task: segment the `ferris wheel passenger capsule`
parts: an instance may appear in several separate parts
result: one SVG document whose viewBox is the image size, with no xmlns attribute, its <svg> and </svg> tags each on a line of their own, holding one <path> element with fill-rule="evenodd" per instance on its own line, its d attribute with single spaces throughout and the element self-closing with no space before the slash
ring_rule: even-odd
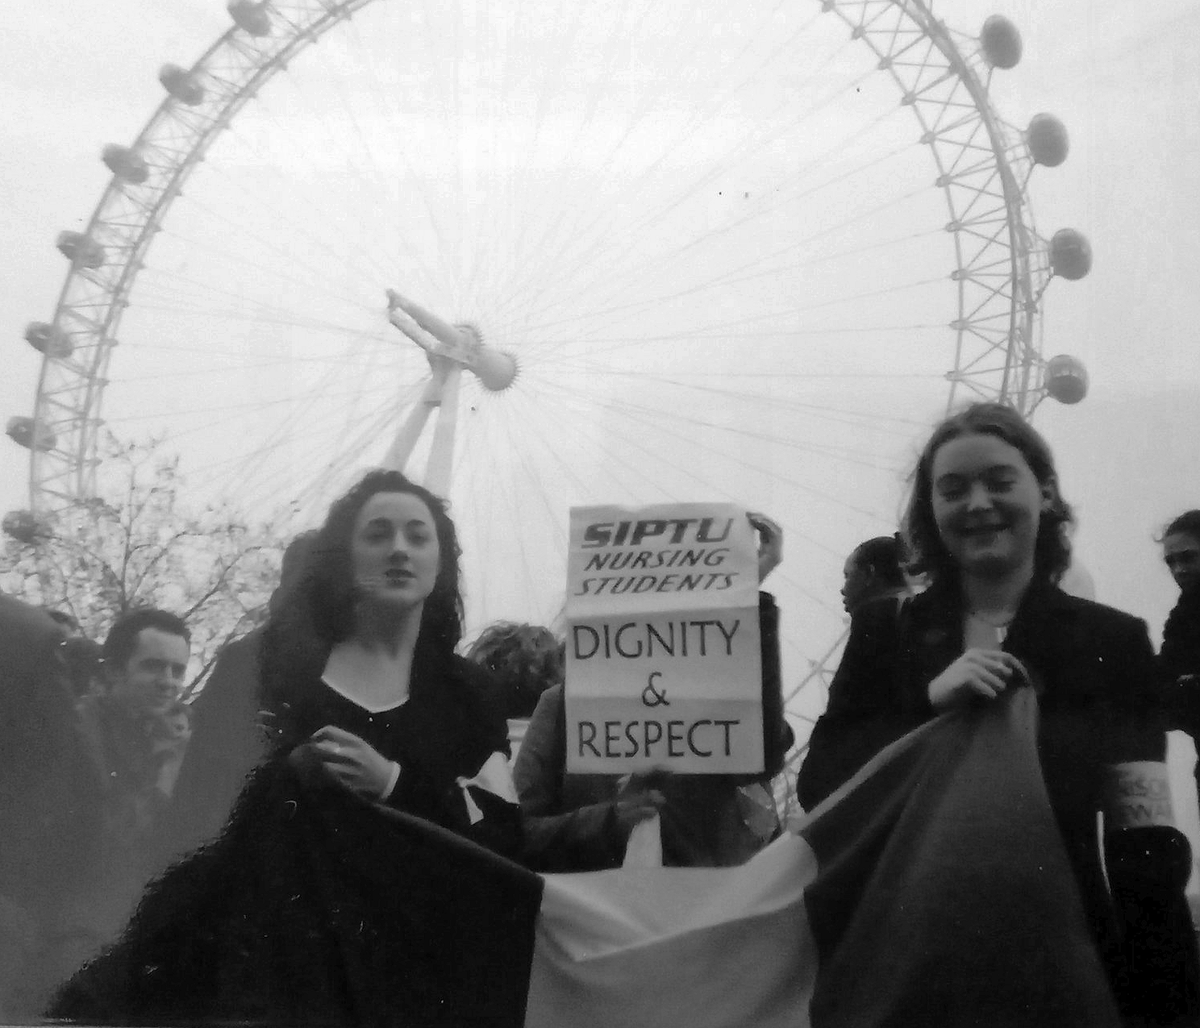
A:
<svg viewBox="0 0 1200 1028">
<path fill-rule="evenodd" d="M 1011 69 L 1019 63 L 1022 53 L 1022 42 L 1019 30 L 1012 21 L 1001 15 L 992 15 L 986 19 L 982 27 L 979 40 L 983 56 L 991 66 L 1004 70 Z"/>
<path fill-rule="evenodd" d="M 143 184 L 149 176 L 149 169 L 145 161 L 129 147 L 115 144 L 110 144 L 103 149 L 102 160 L 118 179 L 136 185 Z"/>
<path fill-rule="evenodd" d="M 15 510 L 6 513 L 0 521 L 0 528 L 6 534 L 20 542 L 26 544 L 34 542 L 39 535 L 47 534 L 45 526 L 41 520 L 30 510 Z"/>
<path fill-rule="evenodd" d="M 168 63 L 161 68 L 159 74 L 159 81 L 170 95 L 184 104 L 190 106 L 196 106 L 203 102 L 205 95 L 205 90 L 186 70 L 177 65 Z"/>
<path fill-rule="evenodd" d="M 6 433 L 14 442 L 28 449 L 46 452 L 53 450 L 56 444 L 56 437 L 54 432 L 46 426 L 39 425 L 33 418 L 25 416 L 14 416 L 9 419 L 6 426 Z"/>
<path fill-rule="evenodd" d="M 71 339 L 49 323 L 41 322 L 32 322 L 26 327 L 24 338 L 35 349 L 52 359 L 67 359 L 73 354 L 73 343 Z"/>
<path fill-rule="evenodd" d="M 105 253 L 103 247 L 84 233 L 68 230 L 60 233 L 55 244 L 61 253 L 78 266 L 94 269 L 101 267 L 105 262 Z"/>
<path fill-rule="evenodd" d="M 1069 150 L 1069 139 L 1066 128 L 1058 118 L 1048 113 L 1039 113 L 1032 118 L 1026 131 L 1026 140 L 1031 155 L 1035 163 L 1048 167 L 1057 167 L 1065 161 Z"/>
<path fill-rule="evenodd" d="M 1050 242 L 1049 261 L 1054 274 L 1071 282 L 1084 278 L 1089 272 L 1092 264 L 1092 250 L 1089 242 L 1083 234 L 1073 229 L 1061 229 L 1054 234 Z"/>
<path fill-rule="evenodd" d="M 1078 403 L 1086 396 L 1089 382 L 1085 365 L 1077 358 L 1071 355 L 1061 354 L 1051 358 L 1046 362 L 1044 374 L 1044 384 L 1047 394 L 1057 401 L 1068 405 Z"/>
<path fill-rule="evenodd" d="M 270 19 L 266 9 L 267 5 L 266 0 L 259 2 L 252 0 L 231 0 L 227 9 L 234 22 L 251 36 L 260 37 L 269 35 L 271 27 Z"/>
</svg>

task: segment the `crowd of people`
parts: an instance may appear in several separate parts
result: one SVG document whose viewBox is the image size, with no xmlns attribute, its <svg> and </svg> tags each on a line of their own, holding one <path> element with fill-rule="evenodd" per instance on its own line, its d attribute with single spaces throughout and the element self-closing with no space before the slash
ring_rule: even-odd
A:
<svg viewBox="0 0 1200 1028">
<path fill-rule="evenodd" d="M 726 867 L 742 864 L 784 831 L 771 790 L 795 741 L 783 711 L 778 608 L 768 591 L 759 593 L 765 767 L 755 775 L 686 775 L 655 769 L 622 776 L 567 772 L 564 646 L 544 626 L 493 624 L 463 654 L 458 534 L 443 500 L 394 471 L 372 471 L 332 506 L 322 527 L 289 544 L 265 624 L 227 647 L 194 703 L 180 702 L 189 656 L 189 627 L 168 611 L 135 610 L 119 618 L 98 650 L 63 616 L 0 597 L 0 1017 L 51 1016 L 94 1023 L 218 1020 L 350 1023 L 459 1024 L 510 1023 L 494 1013 L 517 986 L 503 977 L 504 957 L 533 941 L 503 934 L 515 906 L 537 906 L 540 874 L 620 868 L 637 827 L 657 820 L 663 866 Z M 1193 863 L 1186 838 L 1162 817 L 1132 817 L 1112 782 L 1158 788 L 1168 729 L 1200 736 L 1200 510 L 1180 515 L 1162 532 L 1163 557 L 1181 592 L 1156 656 L 1143 621 L 1059 588 L 1069 565 L 1072 516 L 1047 443 L 1009 407 L 976 403 L 937 425 L 919 456 L 900 532 L 863 542 L 846 560 L 842 598 L 852 626 L 824 715 L 815 724 L 795 786 L 799 805 L 812 812 L 833 801 L 896 740 L 946 713 L 1003 704 L 1022 689 L 1036 696 L 1040 769 L 1097 955 L 1127 1025 L 1200 1024 L 1200 958 L 1184 892 Z M 765 515 L 749 514 L 759 541 L 760 585 L 782 558 L 782 530 Z M 491 939 L 466 957 L 462 937 Z"/>
</svg>

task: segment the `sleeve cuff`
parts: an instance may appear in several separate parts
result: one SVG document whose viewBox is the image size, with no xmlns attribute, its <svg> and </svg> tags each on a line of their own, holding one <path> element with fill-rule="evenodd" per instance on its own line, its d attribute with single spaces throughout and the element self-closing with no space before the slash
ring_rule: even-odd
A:
<svg viewBox="0 0 1200 1028">
<path fill-rule="evenodd" d="M 380 799 L 385 802 L 389 799 L 394 791 L 399 779 L 401 772 L 401 767 L 396 761 L 390 762 L 391 770 L 388 782 L 382 793 Z"/>
</svg>

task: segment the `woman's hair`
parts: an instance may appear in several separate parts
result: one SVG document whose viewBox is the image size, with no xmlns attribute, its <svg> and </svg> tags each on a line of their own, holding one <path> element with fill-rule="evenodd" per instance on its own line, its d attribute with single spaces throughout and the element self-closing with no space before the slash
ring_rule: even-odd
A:
<svg viewBox="0 0 1200 1028">
<path fill-rule="evenodd" d="M 324 523 L 308 543 L 307 550 L 296 584 L 284 590 L 271 611 L 264 637 L 261 664 L 264 704 L 272 711 L 297 683 L 321 672 L 332 646 L 351 637 L 355 628 L 357 594 L 353 576 L 351 549 L 357 517 L 370 498 L 381 493 L 408 493 L 420 499 L 430 510 L 439 547 L 439 566 L 433 587 L 423 604 L 418 644 L 423 652 L 448 660 L 461 638 L 463 615 L 457 534 L 444 501 L 396 471 L 378 470 L 369 472 L 331 506 Z"/>
<path fill-rule="evenodd" d="M 356 521 L 361 510 L 372 497 L 381 493 L 405 493 L 418 497 L 430 509 L 439 546 L 439 567 L 432 590 L 424 602 L 421 624 L 421 633 L 451 651 L 459 643 L 462 631 L 462 604 L 459 580 L 459 548 L 455 527 L 442 500 L 396 471 L 377 470 L 368 473 L 344 495 L 333 503 L 323 524 L 312 541 L 310 554 L 298 592 L 311 609 L 317 634 L 331 645 L 349 638 L 354 630 L 357 595 L 354 583 L 351 550 Z"/>
<path fill-rule="evenodd" d="M 501 621 L 488 626 L 470 647 L 467 658 L 488 670 L 503 696 L 506 716 L 510 718 L 527 718 L 531 716 L 541 694 L 545 689 L 563 682 L 565 658 L 563 646 L 547 627 Z"/>
<path fill-rule="evenodd" d="M 1175 534 L 1184 534 L 1189 535 L 1200 541 L 1200 509 L 1191 509 L 1179 515 L 1166 525 L 1157 541 L 1161 543 L 1167 536 Z"/>
<path fill-rule="evenodd" d="M 881 536 L 870 539 L 858 545 L 851 553 L 851 563 L 867 568 L 881 583 L 891 587 L 902 587 L 906 585 L 902 561 L 902 544 L 898 534 L 890 536 Z"/>
<path fill-rule="evenodd" d="M 957 578 L 958 569 L 942 540 L 934 517 L 932 503 L 932 467 L 937 451 L 947 442 L 967 435 L 992 435 L 1021 452 L 1040 486 L 1049 494 L 1049 503 L 1042 509 L 1035 546 L 1034 578 L 1056 583 L 1070 564 L 1069 530 L 1074 520 L 1071 508 L 1060 494 L 1052 453 L 1044 438 L 1013 409 L 1000 403 L 975 403 L 946 418 L 933 430 L 910 477 L 909 496 L 903 519 L 903 530 L 910 556 L 907 568 L 911 574 L 926 574 L 933 583 Z"/>
</svg>

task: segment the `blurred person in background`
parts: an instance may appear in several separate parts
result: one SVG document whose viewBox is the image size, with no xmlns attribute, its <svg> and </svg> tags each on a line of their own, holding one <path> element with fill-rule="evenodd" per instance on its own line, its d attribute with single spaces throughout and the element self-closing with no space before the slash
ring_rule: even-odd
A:
<svg viewBox="0 0 1200 1028">
<path fill-rule="evenodd" d="M 31 1020 L 40 1010 L 54 975 L 45 973 L 44 953 L 57 932 L 63 894 L 88 868 L 91 841 L 96 835 L 100 785 L 82 753 L 75 728 L 75 696 L 63 656 L 64 628 L 46 612 L 0 593 L 0 1021 Z"/>
<path fill-rule="evenodd" d="M 249 773 L 267 754 L 267 738 L 259 719 L 263 704 L 260 669 L 264 624 L 226 645 L 218 656 L 208 681 L 190 705 L 192 733 L 161 833 L 162 851 L 158 862 L 163 866 L 216 836 L 225 823 Z M 268 615 L 277 611 L 290 590 L 300 581 L 316 535 L 314 529 L 296 536 L 283 551 L 279 584 L 268 601 Z"/>
<path fill-rule="evenodd" d="M 659 816 L 662 859 L 664 866 L 697 867 L 733 866 L 744 862 L 778 834 L 780 825 L 770 788 L 771 779 L 781 770 L 794 736 L 783 712 L 778 631 L 779 611 L 771 594 L 759 591 L 764 749 L 764 771 L 754 775 L 678 774 L 658 769 L 626 775 L 567 773 L 566 764 L 565 686 L 556 684 L 541 694 L 513 770 L 522 811 L 528 864 L 538 870 L 561 872 L 598 870 L 622 866 L 632 832 L 641 823 Z M 758 573 L 760 584 L 782 560 L 782 528 L 760 513 L 747 514 L 758 535 Z"/>
<path fill-rule="evenodd" d="M 901 545 L 897 536 L 881 536 L 867 540 L 855 548 L 846 560 L 843 571 L 844 583 L 841 593 L 845 611 L 852 616 L 865 604 L 881 598 L 907 596 L 911 591 L 903 570 Z"/>
<path fill-rule="evenodd" d="M 563 644 L 548 628 L 524 623 L 501 621 L 486 627 L 469 649 L 466 657 L 490 672 L 495 686 L 499 690 L 509 727 L 509 740 L 515 760 L 533 712 L 542 693 L 549 687 L 562 684 L 564 679 L 565 653 Z"/>
</svg>

